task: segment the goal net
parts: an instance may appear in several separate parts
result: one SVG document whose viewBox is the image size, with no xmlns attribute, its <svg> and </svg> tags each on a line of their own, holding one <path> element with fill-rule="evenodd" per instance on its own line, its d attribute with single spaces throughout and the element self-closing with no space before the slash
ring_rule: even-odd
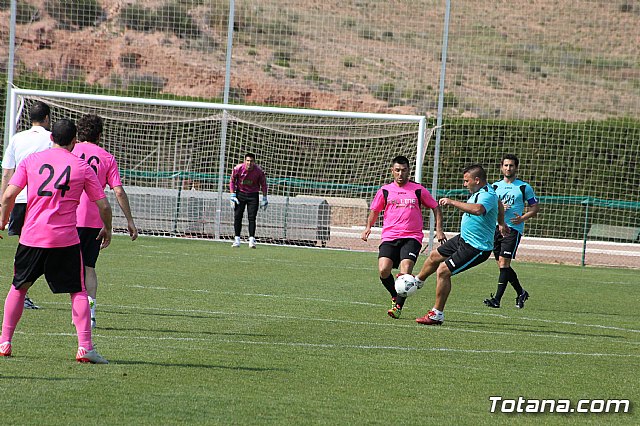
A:
<svg viewBox="0 0 640 426">
<path fill-rule="evenodd" d="M 416 165 L 424 134 L 425 118 L 420 116 L 356 113 L 272 108 L 102 96 L 14 89 L 12 107 L 18 131 L 29 127 L 28 106 L 35 100 L 41 100 L 51 106 L 51 119 L 70 118 L 76 120 L 88 112 L 104 118 L 106 124 L 99 144 L 116 156 L 137 225 L 144 234 L 227 239 L 233 237 L 233 211 L 229 198 L 229 182 L 232 168 L 243 161 L 245 153 L 255 153 L 258 165 L 265 171 L 269 188 L 269 207 L 258 213 L 256 237 L 259 241 L 288 244 L 313 245 L 350 249 L 367 248 L 359 238 L 368 213 L 368 205 L 379 187 L 390 180 L 390 160 L 397 155 L 405 155 Z M 118 208 L 114 208 L 114 228 L 124 229 L 127 223 Z M 247 222 L 245 213 L 242 236 L 247 237 Z"/>
</svg>

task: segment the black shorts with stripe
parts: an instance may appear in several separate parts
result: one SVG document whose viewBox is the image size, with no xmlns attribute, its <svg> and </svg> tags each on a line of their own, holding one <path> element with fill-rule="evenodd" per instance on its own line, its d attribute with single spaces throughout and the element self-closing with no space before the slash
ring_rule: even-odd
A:
<svg viewBox="0 0 640 426">
<path fill-rule="evenodd" d="M 517 230 L 510 228 L 510 232 L 506 237 L 501 234 L 497 226 L 494 236 L 494 244 L 493 253 L 496 260 L 500 257 L 515 259 L 517 249 L 521 240 L 522 236 Z"/>
<path fill-rule="evenodd" d="M 460 235 L 456 235 L 437 248 L 438 252 L 443 256 L 447 258 L 445 262 L 452 275 L 457 274 L 482 263 L 488 259 L 491 254 L 491 250 L 483 251 L 475 248 L 466 242 Z"/>
<path fill-rule="evenodd" d="M 14 264 L 14 271 L 13 286 L 18 289 L 25 283 L 34 283 L 40 276 L 44 275 L 49 287 L 53 293 L 75 293 L 84 290 L 84 267 L 80 248 L 80 244 L 67 247 L 55 248 L 38 248 L 18 244 Z"/>
<path fill-rule="evenodd" d="M 393 262 L 393 268 L 398 268 L 401 261 L 405 259 L 411 259 L 414 263 L 416 262 L 422 247 L 421 243 L 415 239 L 411 238 L 403 238 L 390 241 L 382 242 L 379 247 L 379 258 L 383 257 L 391 259 Z"/>
</svg>

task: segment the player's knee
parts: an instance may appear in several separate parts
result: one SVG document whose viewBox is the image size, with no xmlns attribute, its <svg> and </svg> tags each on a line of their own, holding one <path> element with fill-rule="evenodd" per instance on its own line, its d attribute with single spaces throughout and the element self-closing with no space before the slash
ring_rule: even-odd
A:
<svg viewBox="0 0 640 426">
<path fill-rule="evenodd" d="M 381 278 L 385 278 L 389 276 L 392 272 L 391 268 L 380 268 L 379 270 L 379 274 Z"/>
<path fill-rule="evenodd" d="M 426 261 L 432 264 L 439 264 L 445 260 L 445 258 L 436 250 L 438 249 L 433 249 L 430 253 Z"/>
<path fill-rule="evenodd" d="M 449 277 L 451 276 L 451 272 L 448 267 L 445 263 L 441 263 L 438 267 L 437 272 L 437 276 L 445 278 L 445 277 Z"/>
</svg>

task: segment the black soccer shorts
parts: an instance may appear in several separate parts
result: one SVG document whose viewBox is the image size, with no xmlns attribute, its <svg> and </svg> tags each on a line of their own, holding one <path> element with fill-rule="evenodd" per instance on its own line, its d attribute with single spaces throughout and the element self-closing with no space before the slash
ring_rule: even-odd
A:
<svg viewBox="0 0 640 426">
<path fill-rule="evenodd" d="M 14 264 L 14 272 L 13 285 L 18 290 L 24 283 L 33 283 L 44 274 L 52 293 L 75 293 L 84 290 L 84 267 L 80 248 L 80 244 L 59 248 L 38 248 L 18 244 Z"/>
<path fill-rule="evenodd" d="M 497 226 L 494 236 L 494 244 L 493 253 L 496 260 L 500 257 L 512 259 L 515 259 L 517 249 L 521 240 L 522 236 L 517 230 L 510 228 L 510 233 L 506 237 L 501 234 Z"/>
<path fill-rule="evenodd" d="M 405 259 L 411 259 L 414 263 L 416 262 L 422 247 L 421 243 L 412 238 L 403 238 L 390 241 L 382 242 L 379 247 L 379 258 L 383 257 L 391 259 L 393 263 L 393 268 L 396 269 L 399 267 L 401 261 Z"/>
<path fill-rule="evenodd" d="M 453 275 L 457 274 L 482 263 L 490 257 L 492 251 L 481 251 L 471 246 L 462 239 L 460 235 L 456 235 L 456 236 L 448 240 L 437 248 L 438 252 L 444 257 L 447 257 L 445 263 Z"/>
<path fill-rule="evenodd" d="M 103 239 L 96 239 L 101 231 L 101 228 L 78 227 L 77 229 L 80 240 L 81 251 L 84 265 L 88 267 L 95 268 L 96 263 L 100 253 L 100 247 Z"/>
</svg>

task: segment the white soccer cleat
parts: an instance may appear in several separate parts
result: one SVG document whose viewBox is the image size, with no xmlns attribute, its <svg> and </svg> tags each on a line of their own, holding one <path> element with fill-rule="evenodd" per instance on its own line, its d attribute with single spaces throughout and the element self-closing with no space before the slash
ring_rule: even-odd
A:
<svg viewBox="0 0 640 426">
<path fill-rule="evenodd" d="M 255 249 L 256 247 L 256 242 L 254 237 L 250 237 L 249 240 L 249 248 L 251 248 Z"/>
<path fill-rule="evenodd" d="M 235 248 L 240 247 L 241 241 L 239 237 L 236 237 L 234 240 L 233 244 L 232 242 L 232 248 Z"/>
<path fill-rule="evenodd" d="M 83 363 L 102 364 L 108 364 L 109 362 L 101 355 L 94 349 L 88 351 L 83 347 L 79 347 L 76 356 L 76 360 Z"/>
<path fill-rule="evenodd" d="M 0 356 L 10 357 L 12 353 L 12 347 L 11 342 L 7 341 L 0 344 Z"/>
</svg>

